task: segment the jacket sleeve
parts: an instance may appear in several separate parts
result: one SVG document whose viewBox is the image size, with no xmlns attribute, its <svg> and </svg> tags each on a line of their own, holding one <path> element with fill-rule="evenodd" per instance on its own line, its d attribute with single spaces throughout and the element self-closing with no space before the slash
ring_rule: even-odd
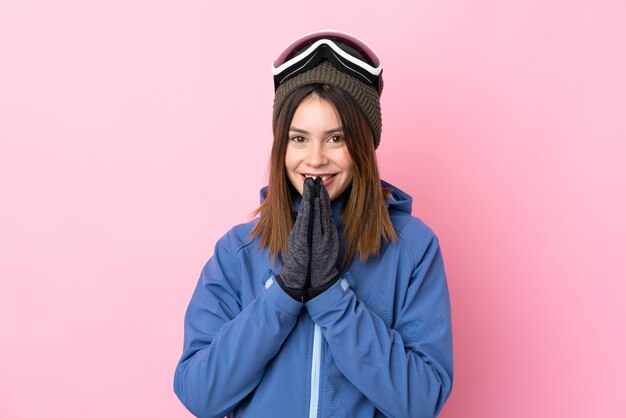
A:
<svg viewBox="0 0 626 418">
<path fill-rule="evenodd" d="M 436 417 L 451 392 L 453 376 L 450 302 L 442 257 L 437 238 L 433 236 L 412 272 L 400 311 L 391 329 L 387 328 L 382 319 L 359 301 L 344 278 L 321 295 L 307 302 L 306 306 L 313 320 L 320 326 L 338 368 L 384 415 L 392 417 Z"/>
<path fill-rule="evenodd" d="M 239 402 L 253 390 L 262 378 L 266 365 L 279 351 L 284 341 L 295 325 L 302 305 L 283 292 L 278 285 L 272 285 L 273 279 L 269 279 L 264 290 L 250 303 L 242 309 L 238 291 L 240 276 L 236 267 L 237 247 L 227 235 L 218 242 L 213 256 L 204 267 L 186 312 L 185 318 L 183 354 L 175 370 L 174 389 L 177 396 L 190 412 L 199 417 L 222 417 L 237 406 Z"/>
</svg>

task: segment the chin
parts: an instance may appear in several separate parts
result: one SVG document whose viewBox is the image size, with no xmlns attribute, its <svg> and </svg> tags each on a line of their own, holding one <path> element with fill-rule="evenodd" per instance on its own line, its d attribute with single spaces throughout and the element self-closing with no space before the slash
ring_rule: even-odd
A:
<svg viewBox="0 0 626 418">
<path fill-rule="evenodd" d="M 339 197 L 346 189 L 344 188 L 340 189 L 332 186 L 330 190 L 327 189 L 329 196 L 330 200 L 332 201 Z"/>
</svg>

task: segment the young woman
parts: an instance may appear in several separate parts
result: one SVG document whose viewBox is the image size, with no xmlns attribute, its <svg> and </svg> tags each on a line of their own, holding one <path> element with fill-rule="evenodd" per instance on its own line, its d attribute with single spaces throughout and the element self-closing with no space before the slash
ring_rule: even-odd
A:
<svg viewBox="0 0 626 418">
<path fill-rule="evenodd" d="M 214 254 L 204 267 L 185 316 L 184 350 L 175 372 L 174 389 L 181 402 L 198 417 L 435 417 L 451 392 L 453 375 L 450 303 L 441 251 L 435 233 L 411 213 L 412 197 L 380 179 L 375 154 L 381 136 L 380 94 L 382 90 L 382 67 L 376 54 L 358 38 L 342 32 L 327 31 L 308 34 L 288 46 L 274 63 L 274 138 L 268 187 L 261 190 L 262 202 L 253 221 L 235 226 L 217 242 Z"/>
</svg>

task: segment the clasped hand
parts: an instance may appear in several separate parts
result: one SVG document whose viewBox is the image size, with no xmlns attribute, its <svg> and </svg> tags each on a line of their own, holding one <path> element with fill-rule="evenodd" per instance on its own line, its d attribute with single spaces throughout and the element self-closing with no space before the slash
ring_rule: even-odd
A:
<svg viewBox="0 0 626 418">
<path fill-rule="evenodd" d="M 289 235 L 287 250 L 283 258 L 285 264 L 276 278 L 281 287 L 297 301 L 306 301 L 318 295 L 331 286 L 338 280 L 339 276 L 336 266 L 339 246 L 337 229 L 333 220 L 328 192 L 322 183 L 322 179 L 318 177 L 314 180 L 310 177 L 305 179 L 302 201 L 293 227 Z"/>
</svg>

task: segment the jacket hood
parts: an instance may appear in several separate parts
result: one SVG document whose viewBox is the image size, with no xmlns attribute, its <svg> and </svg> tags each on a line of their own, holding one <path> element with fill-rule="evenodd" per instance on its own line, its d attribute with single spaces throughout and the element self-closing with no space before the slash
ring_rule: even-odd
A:
<svg viewBox="0 0 626 418">
<path fill-rule="evenodd" d="M 410 214 L 412 211 L 412 197 L 397 187 L 385 181 L 381 180 L 381 185 L 386 188 L 392 191 L 391 195 L 386 199 L 386 203 L 389 208 Z M 263 203 L 267 195 L 268 186 L 264 186 L 260 191 L 260 202 Z M 300 205 L 301 198 L 299 195 L 294 201 L 294 206 L 293 210 L 297 212 Z M 333 216 L 337 218 L 339 206 L 334 200 L 333 203 Z"/>
<path fill-rule="evenodd" d="M 405 192 L 393 185 L 382 180 L 381 179 L 381 184 L 386 188 L 392 191 L 391 195 L 386 199 L 386 203 L 389 207 L 408 214 L 410 215 L 412 212 L 412 197 Z"/>
</svg>

